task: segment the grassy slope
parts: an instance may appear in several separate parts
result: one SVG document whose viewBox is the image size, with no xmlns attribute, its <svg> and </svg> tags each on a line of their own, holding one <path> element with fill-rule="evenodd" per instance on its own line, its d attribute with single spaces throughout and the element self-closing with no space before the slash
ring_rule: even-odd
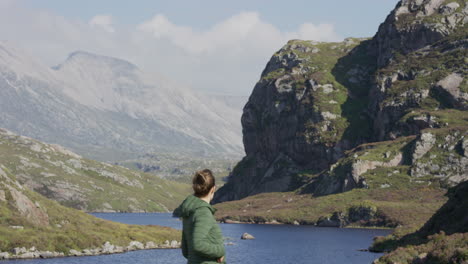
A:
<svg viewBox="0 0 468 264">
<path fill-rule="evenodd" d="M 219 220 L 227 219 L 238 220 L 248 222 L 267 222 L 273 220 L 285 223 L 292 223 L 296 221 L 311 224 L 315 223 L 323 217 L 328 217 L 336 212 L 340 212 L 347 216 L 352 208 L 361 207 L 373 208 L 375 216 L 367 221 L 358 221 L 349 225 L 358 226 L 394 226 L 402 225 L 413 230 L 419 227 L 430 218 L 433 213 L 447 200 L 444 196 L 446 182 L 430 176 L 416 178 L 410 175 L 412 166 L 410 159 L 412 147 L 417 139 L 414 135 L 391 141 L 380 142 L 362 145 L 348 152 L 346 156 L 333 165 L 327 177 L 331 181 L 346 177 L 347 170 L 353 163 L 359 160 L 368 160 L 385 162 L 392 159 L 399 153 L 403 153 L 403 163 L 397 166 L 389 167 L 378 167 L 368 170 L 360 176 L 366 181 L 368 188 L 355 189 L 342 193 L 320 196 L 306 194 L 300 189 L 295 192 L 281 193 L 264 193 L 248 197 L 241 200 L 222 203 L 215 206 L 219 210 L 217 216 Z M 467 134 L 468 128 L 456 126 L 451 128 L 437 129 L 428 129 L 424 131 L 436 135 L 436 143 L 430 152 L 426 153 L 418 162 L 424 162 L 430 158 L 435 164 L 454 157 L 460 158 L 463 154 L 449 150 L 452 144 L 458 145 L 459 140 L 455 139 L 452 143 L 442 144 L 448 135 L 456 135 L 460 138 Z M 312 179 L 317 175 L 308 175 Z"/>
<path fill-rule="evenodd" d="M 105 210 L 120 211 L 149 211 L 158 212 L 172 210 L 189 192 L 189 185 L 165 180 L 150 174 L 135 171 L 119 166 L 112 165 L 82 158 L 59 147 L 43 143 L 32 139 L 19 136 L 0 130 L 0 163 L 10 170 L 18 179 L 23 184 L 51 199 L 57 200 L 64 205 L 88 211 L 101 211 Z"/>
<path fill-rule="evenodd" d="M 180 232 L 171 228 L 156 226 L 147 226 L 127 225 L 108 221 L 96 218 L 78 210 L 65 207 L 36 193 L 25 188 L 22 190 L 16 185 L 2 179 L 0 186 L 0 191 L 5 191 L 6 201 L 0 201 L 0 251 L 9 251 L 13 248 L 18 247 L 24 247 L 29 248 L 34 246 L 41 251 L 49 251 L 64 252 L 66 255 L 70 249 L 74 249 L 79 250 L 100 247 L 107 241 L 114 245 L 127 246 L 130 241 L 136 240 L 144 243 L 150 241 L 161 244 L 166 240 L 180 240 Z M 48 215 L 48 223 L 34 224 L 31 218 L 25 215 L 16 207 L 10 192 L 13 187 L 28 197 L 33 203 L 37 203 L 40 209 Z M 3 168 L 9 178 L 15 180 L 15 177 L 5 168 Z M 25 229 L 13 229 L 9 226 L 23 226 Z"/>
<path fill-rule="evenodd" d="M 371 249 L 375 251 L 392 251 L 379 259 L 376 263 L 382 264 L 399 263 L 468 263 L 468 180 L 451 189 L 448 194 L 450 198 L 424 226 L 416 232 L 408 234 L 408 230 L 399 230 L 393 234 L 386 237 L 380 237 L 376 239 Z"/>
<path fill-rule="evenodd" d="M 131 169 L 144 171 L 164 178 L 165 179 L 191 184 L 192 176 L 195 171 L 207 168 L 213 171 L 218 186 L 222 186 L 224 183 L 223 179 L 228 176 L 232 169 L 232 168 L 240 158 L 217 156 L 219 157 L 198 157 L 182 154 L 175 155 L 171 154 L 157 153 L 159 154 L 146 154 L 143 156 L 135 159 L 118 162 L 118 164 Z"/>
</svg>

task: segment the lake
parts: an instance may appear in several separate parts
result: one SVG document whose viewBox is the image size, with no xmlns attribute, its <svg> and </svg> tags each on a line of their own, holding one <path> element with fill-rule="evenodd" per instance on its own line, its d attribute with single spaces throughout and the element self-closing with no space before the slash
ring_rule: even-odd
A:
<svg viewBox="0 0 468 264">
<path fill-rule="evenodd" d="M 367 248 L 372 242 L 373 237 L 387 235 L 392 230 L 366 229 L 345 229 L 308 226 L 278 225 L 234 224 L 220 224 L 222 231 L 228 242 L 234 243 L 234 245 L 226 245 L 227 264 L 256 264 L 260 263 L 277 264 L 310 264 L 314 263 L 321 264 L 355 264 L 370 263 L 382 254 L 358 251 Z M 12 261 L 2 261 L 0 264 L 117 264 L 123 263 L 140 264 L 163 264 L 186 263 L 179 249 L 156 249 L 152 250 L 135 251 L 122 254 L 82 257 Z M 95 216 L 105 219 L 124 223 L 146 225 L 150 224 L 167 226 L 181 229 L 181 221 L 173 217 L 168 213 L 96 213 Z M 240 237 L 246 231 L 257 238 L 254 240 L 241 240 Z"/>
</svg>

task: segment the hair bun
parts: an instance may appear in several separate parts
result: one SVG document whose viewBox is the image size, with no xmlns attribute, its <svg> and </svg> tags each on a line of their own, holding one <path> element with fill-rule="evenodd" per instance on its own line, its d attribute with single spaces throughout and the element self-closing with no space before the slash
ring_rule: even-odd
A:
<svg viewBox="0 0 468 264">
<path fill-rule="evenodd" d="M 213 187 L 215 184 L 215 179 L 210 169 L 203 169 L 205 170 L 198 171 L 194 174 L 192 182 L 193 184 L 193 188 L 195 196 L 199 197 L 203 197 L 207 195 Z"/>
</svg>

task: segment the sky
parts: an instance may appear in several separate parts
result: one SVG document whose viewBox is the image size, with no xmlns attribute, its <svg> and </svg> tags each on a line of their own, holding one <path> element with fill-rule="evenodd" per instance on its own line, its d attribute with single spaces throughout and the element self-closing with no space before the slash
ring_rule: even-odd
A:
<svg viewBox="0 0 468 264">
<path fill-rule="evenodd" d="M 268 0 L 170 0 L 98 0 L 0 0 L 0 40 L 16 46 L 50 66 L 62 63 L 70 53 L 79 50 L 125 59 L 137 65 L 142 71 L 161 74 L 185 86 L 208 93 L 235 95 L 249 95 L 270 57 L 290 39 L 303 39 L 321 41 L 340 41 L 347 37 L 372 37 L 386 17 L 396 4 L 398 0 L 290 0 L 286 1 Z"/>
</svg>

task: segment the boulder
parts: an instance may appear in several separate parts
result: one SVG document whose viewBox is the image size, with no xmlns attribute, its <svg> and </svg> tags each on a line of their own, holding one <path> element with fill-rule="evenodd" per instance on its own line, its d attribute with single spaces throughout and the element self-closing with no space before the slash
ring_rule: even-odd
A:
<svg viewBox="0 0 468 264">
<path fill-rule="evenodd" d="M 457 2 L 451 2 L 451 3 L 444 5 L 439 8 L 439 13 L 440 13 L 444 15 L 450 15 L 456 11 L 460 6 Z"/>
<path fill-rule="evenodd" d="M 102 247 L 102 253 L 113 253 L 115 248 L 114 244 L 113 246 L 108 240 L 107 243 L 106 241 Z"/>
<path fill-rule="evenodd" d="M 251 240 L 255 239 L 255 237 L 248 233 L 243 233 L 241 237 L 241 239 L 246 240 Z"/>
<path fill-rule="evenodd" d="M 145 249 L 150 249 L 157 248 L 157 245 L 152 241 L 150 241 L 145 244 Z"/>
<path fill-rule="evenodd" d="M 321 217 L 317 222 L 317 226 L 322 227 L 342 227 L 346 225 L 347 223 L 346 217 L 345 217 L 343 213 L 339 212 L 335 212 L 330 216 Z"/>
<path fill-rule="evenodd" d="M 82 254 L 81 252 L 73 249 L 69 250 L 69 255 L 74 256 L 81 256 Z"/>
<path fill-rule="evenodd" d="M 141 242 L 137 241 L 131 241 L 128 246 L 127 248 L 130 250 L 144 249 L 145 248 L 143 244 Z"/>
<path fill-rule="evenodd" d="M 464 80 L 463 75 L 456 73 L 452 73 L 446 77 L 438 82 L 437 81 L 436 88 L 442 93 L 440 94 L 448 100 L 452 107 L 455 107 L 462 110 L 468 110 L 468 93 L 461 92 L 460 86 Z"/>
<path fill-rule="evenodd" d="M 413 152 L 412 156 L 412 160 L 415 161 L 419 159 L 425 155 L 432 148 L 436 141 L 436 137 L 433 134 L 429 133 L 424 133 L 420 135 L 419 139 L 416 143 Z"/>
</svg>

